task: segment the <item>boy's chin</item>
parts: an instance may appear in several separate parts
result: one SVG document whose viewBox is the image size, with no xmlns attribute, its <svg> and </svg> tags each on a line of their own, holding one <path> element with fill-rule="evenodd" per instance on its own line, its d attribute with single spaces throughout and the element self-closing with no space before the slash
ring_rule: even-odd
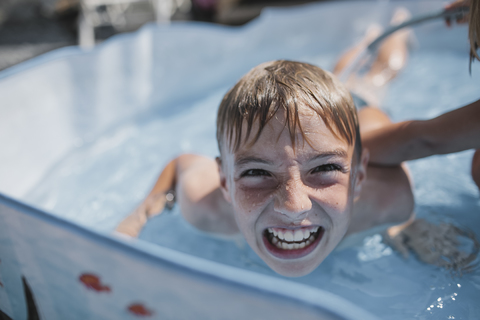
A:
<svg viewBox="0 0 480 320">
<path fill-rule="evenodd" d="M 267 263 L 272 270 L 281 275 L 287 277 L 301 277 L 309 274 L 317 268 L 323 260 L 316 263 L 296 262 L 290 261 L 286 263 Z"/>
</svg>

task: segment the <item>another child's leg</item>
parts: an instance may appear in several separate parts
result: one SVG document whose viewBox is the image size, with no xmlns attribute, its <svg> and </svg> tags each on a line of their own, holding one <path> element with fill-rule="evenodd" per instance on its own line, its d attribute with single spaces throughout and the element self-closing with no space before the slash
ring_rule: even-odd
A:
<svg viewBox="0 0 480 320">
<path fill-rule="evenodd" d="M 367 169 L 367 179 L 363 185 L 360 197 L 355 206 L 355 211 L 349 231 L 351 233 L 385 223 L 408 223 L 412 220 L 414 200 L 412 190 L 411 183 L 407 169 L 404 165 L 388 167 L 381 167 L 369 165 Z M 359 95 L 369 103 L 370 107 L 363 108 L 358 112 L 361 135 L 368 131 L 377 129 L 390 124 L 391 122 L 387 115 L 375 107 L 380 101 L 380 88 L 393 78 L 404 65 L 408 55 L 408 32 L 401 31 L 394 34 L 384 41 L 378 50 L 378 54 L 370 69 L 363 79 L 350 79 L 346 86 Z M 408 11 L 399 8 L 392 19 L 392 24 L 396 24 L 408 18 Z M 348 62 L 348 58 L 353 59 L 352 50 L 340 59 L 340 67 L 345 66 Z M 335 70 L 339 72 L 341 68 L 337 66 Z"/>
<path fill-rule="evenodd" d="M 408 56 L 408 41 L 410 34 L 410 30 L 401 30 L 396 32 L 383 41 L 378 50 L 377 55 L 366 75 L 360 78 L 355 74 L 346 80 L 346 85 L 352 92 L 357 94 L 371 105 L 379 105 L 384 93 L 384 86 L 397 75 L 398 72 L 405 66 Z M 348 64 L 355 59 L 378 34 L 381 29 L 373 25 L 367 32 L 364 38 L 361 42 L 341 56 L 334 68 L 334 74 L 339 75 Z M 398 24 L 406 20 L 410 15 L 406 9 L 399 8 L 395 13 L 391 23 Z"/>
<path fill-rule="evenodd" d="M 381 34 L 382 30 L 380 26 L 376 25 L 372 25 L 366 32 L 364 38 L 358 43 L 353 47 L 347 50 L 340 58 L 337 62 L 333 70 L 333 73 L 338 76 L 349 64 L 351 62 L 360 54 L 365 50 L 367 46 Z"/>
<path fill-rule="evenodd" d="M 408 56 L 408 43 L 411 31 L 408 29 L 401 29 L 384 40 L 378 51 L 377 57 L 373 63 L 371 68 L 366 77 L 376 86 L 381 86 L 383 85 L 395 77 L 400 70 L 405 66 Z M 391 21 L 391 25 L 397 25 L 409 19 L 411 15 L 406 9 L 401 8 L 396 10 Z"/>
</svg>

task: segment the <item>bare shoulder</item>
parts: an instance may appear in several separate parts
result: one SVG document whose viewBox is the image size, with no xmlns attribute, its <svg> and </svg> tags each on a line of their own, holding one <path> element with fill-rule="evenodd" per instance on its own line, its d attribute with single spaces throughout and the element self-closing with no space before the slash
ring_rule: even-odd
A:
<svg viewBox="0 0 480 320">
<path fill-rule="evenodd" d="M 360 197 L 356 202 L 354 208 L 354 215 L 352 219 L 348 233 L 358 232 L 376 226 L 384 224 L 398 224 L 406 221 L 413 215 L 414 200 L 411 183 L 407 171 L 406 166 L 383 167 L 369 165 L 367 169 L 367 178 L 362 188 Z"/>
<path fill-rule="evenodd" d="M 239 232 L 233 214 L 233 210 L 231 206 L 224 198 L 220 190 L 220 179 L 217 165 L 214 159 L 209 158 L 197 155 L 183 155 L 178 158 L 177 173 L 177 197 L 183 217 L 191 224 L 202 231 L 213 233 L 228 235 L 234 234 Z"/>
</svg>

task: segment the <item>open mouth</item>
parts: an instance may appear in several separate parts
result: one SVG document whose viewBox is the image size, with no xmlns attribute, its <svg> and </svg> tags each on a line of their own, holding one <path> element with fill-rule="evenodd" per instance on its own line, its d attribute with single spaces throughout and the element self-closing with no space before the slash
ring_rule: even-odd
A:
<svg viewBox="0 0 480 320">
<path fill-rule="evenodd" d="M 264 242 L 268 250 L 275 256 L 282 258 L 298 258 L 306 255 L 313 251 L 322 238 L 324 232 L 324 228 L 316 226 L 317 227 L 304 227 L 295 229 L 273 228 L 267 228 L 264 232 Z"/>
</svg>

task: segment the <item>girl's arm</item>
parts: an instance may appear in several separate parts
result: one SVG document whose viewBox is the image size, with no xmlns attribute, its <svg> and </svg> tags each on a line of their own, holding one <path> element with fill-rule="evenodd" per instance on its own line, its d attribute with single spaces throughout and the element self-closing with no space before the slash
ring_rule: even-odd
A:
<svg viewBox="0 0 480 320">
<path fill-rule="evenodd" d="M 421 121 L 417 120 L 407 121 L 396 123 L 374 130 L 362 133 L 362 143 L 370 152 L 370 162 L 374 164 L 385 165 L 397 165 L 404 161 L 422 158 L 437 154 L 444 154 L 461 151 L 469 149 L 480 149 L 480 100 L 479 100 L 468 105 L 441 115 L 433 119 Z"/>
</svg>

